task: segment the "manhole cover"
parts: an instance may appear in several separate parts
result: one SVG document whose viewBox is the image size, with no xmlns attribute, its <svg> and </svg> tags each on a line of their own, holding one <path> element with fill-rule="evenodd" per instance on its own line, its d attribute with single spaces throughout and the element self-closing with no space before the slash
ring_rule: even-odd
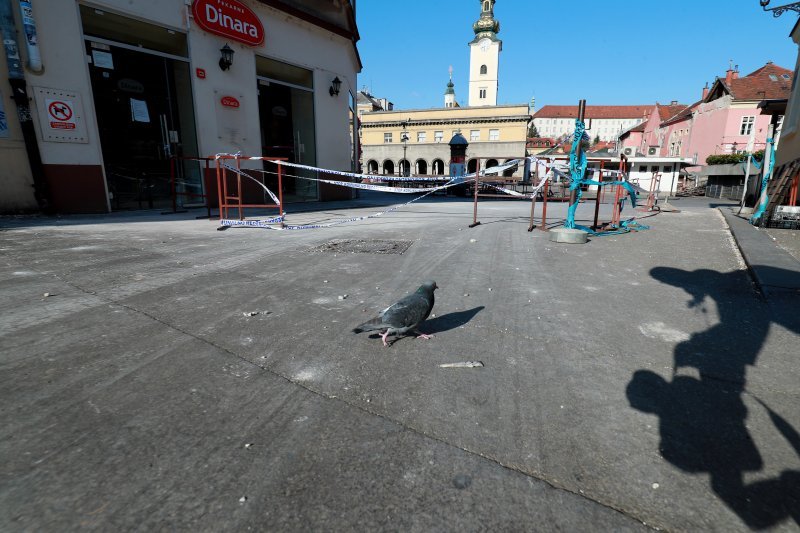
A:
<svg viewBox="0 0 800 533">
<path fill-rule="evenodd" d="M 310 251 L 319 252 L 350 253 L 396 254 L 402 254 L 410 247 L 413 241 L 399 240 L 378 240 L 353 239 L 349 240 L 334 240 L 321 244 Z"/>
</svg>

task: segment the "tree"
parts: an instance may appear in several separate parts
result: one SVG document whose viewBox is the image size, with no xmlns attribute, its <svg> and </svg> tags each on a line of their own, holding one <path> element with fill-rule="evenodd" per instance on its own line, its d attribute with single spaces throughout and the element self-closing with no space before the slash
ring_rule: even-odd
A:
<svg viewBox="0 0 800 533">
<path fill-rule="evenodd" d="M 597 145 L 600 141 L 600 139 L 599 135 L 600 134 L 596 135 L 596 136 L 593 141 L 593 145 Z"/>
<path fill-rule="evenodd" d="M 528 137 L 531 138 L 535 138 L 540 136 L 538 130 L 533 122 L 531 122 L 531 123 L 528 130 Z"/>
</svg>

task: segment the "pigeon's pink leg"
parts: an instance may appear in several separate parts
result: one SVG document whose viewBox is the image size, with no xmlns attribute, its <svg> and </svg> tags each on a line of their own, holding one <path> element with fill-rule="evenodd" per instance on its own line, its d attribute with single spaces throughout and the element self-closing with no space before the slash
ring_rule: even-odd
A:
<svg viewBox="0 0 800 533">
<path fill-rule="evenodd" d="M 424 333 L 417 331 L 418 335 L 419 334 L 416 338 L 422 338 L 427 340 L 433 338 L 433 335 L 424 334 Z"/>
<path fill-rule="evenodd" d="M 384 346 L 388 346 L 386 339 L 389 334 L 389 329 L 387 329 L 387 331 L 383 334 L 381 336 L 383 343 Z"/>
</svg>

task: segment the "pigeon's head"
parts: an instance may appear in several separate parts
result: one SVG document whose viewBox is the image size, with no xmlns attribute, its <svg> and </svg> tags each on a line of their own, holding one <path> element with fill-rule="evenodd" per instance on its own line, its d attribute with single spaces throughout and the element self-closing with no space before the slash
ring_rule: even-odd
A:
<svg viewBox="0 0 800 533">
<path fill-rule="evenodd" d="M 438 287 L 435 281 L 430 280 L 423 283 L 420 288 L 419 291 L 423 292 L 423 291 L 427 293 L 432 294 Z"/>
</svg>

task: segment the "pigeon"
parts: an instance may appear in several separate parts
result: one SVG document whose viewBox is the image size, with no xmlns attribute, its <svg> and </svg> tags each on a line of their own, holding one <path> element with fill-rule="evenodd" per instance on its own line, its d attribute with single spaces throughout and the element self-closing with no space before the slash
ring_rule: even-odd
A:
<svg viewBox="0 0 800 533">
<path fill-rule="evenodd" d="M 388 335 L 393 334 L 402 335 L 410 331 L 418 333 L 418 338 L 430 339 L 433 335 L 427 335 L 418 331 L 417 326 L 429 316 L 434 305 L 434 291 L 438 288 L 435 281 L 427 281 L 418 288 L 416 292 L 403 298 L 380 312 L 378 316 L 354 328 L 352 332 L 357 333 L 366 331 L 385 330 L 381 335 L 384 346 L 388 346 L 386 339 Z"/>
</svg>

